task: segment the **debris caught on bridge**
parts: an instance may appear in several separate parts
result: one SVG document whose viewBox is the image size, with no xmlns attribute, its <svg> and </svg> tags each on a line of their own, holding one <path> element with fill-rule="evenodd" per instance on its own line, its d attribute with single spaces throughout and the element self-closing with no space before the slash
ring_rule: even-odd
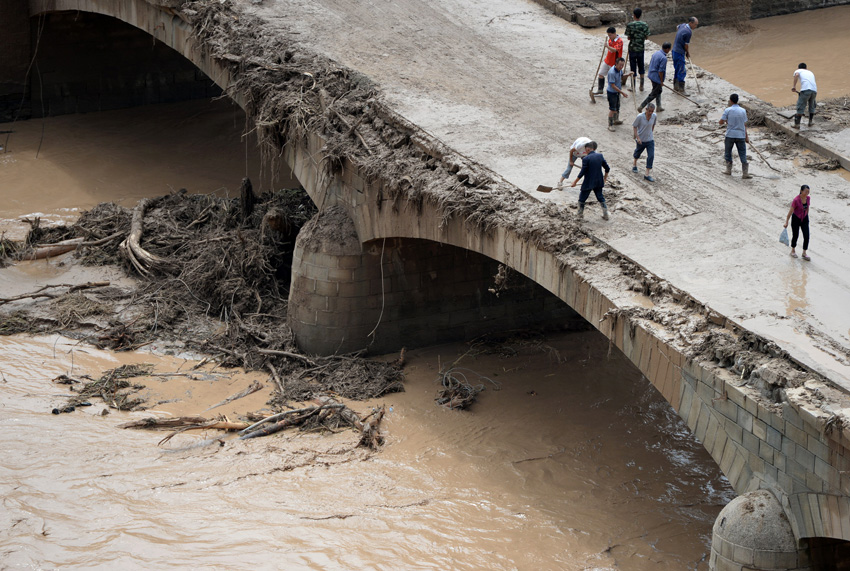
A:
<svg viewBox="0 0 850 571">
<path fill-rule="evenodd" d="M 7 261 L 14 262 L 18 254 L 59 242 L 74 240 L 73 263 L 95 266 L 121 266 L 133 280 L 50 285 L 33 292 L 0 299 L 0 334 L 27 333 L 60 333 L 72 335 L 105 350 L 131 350 L 153 344 L 206 354 L 223 366 L 267 371 L 276 390 L 271 405 L 281 410 L 291 401 L 304 401 L 326 393 L 352 399 L 363 399 L 403 390 L 403 357 L 392 363 L 370 361 L 358 354 L 311 358 L 299 352 L 286 322 L 286 297 L 295 238 L 302 226 L 316 210 L 302 189 L 268 192 L 252 199 L 253 209 L 242 208 L 244 199 L 191 194 L 181 191 L 142 202 L 132 211 L 113 203 L 104 203 L 85 213 L 72 226 L 42 227 L 36 218 L 24 243 L 2 243 Z M 100 397 L 111 407 L 121 410 L 142 410 L 149 405 L 134 395 L 127 375 L 104 375 L 109 379 L 79 392 L 80 398 Z"/>
</svg>

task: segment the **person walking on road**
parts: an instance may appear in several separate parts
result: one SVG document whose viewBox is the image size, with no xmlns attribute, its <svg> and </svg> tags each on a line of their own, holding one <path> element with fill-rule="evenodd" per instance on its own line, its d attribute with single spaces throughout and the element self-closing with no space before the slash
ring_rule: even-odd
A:
<svg viewBox="0 0 850 571">
<path fill-rule="evenodd" d="M 642 13 L 642 9 L 638 7 L 633 10 L 633 21 L 627 24 L 624 33 L 629 40 L 628 51 L 628 56 L 630 69 L 633 74 L 637 72 L 640 80 L 639 87 L 640 91 L 644 92 L 645 64 L 645 40 L 650 36 L 650 29 L 647 23 L 641 20 Z"/>
<path fill-rule="evenodd" d="M 623 51 L 623 40 L 616 32 L 614 26 L 607 29 L 608 40 L 606 45 L 607 49 L 606 55 L 598 73 L 598 87 L 597 94 L 602 94 L 605 87 L 605 83 L 609 70 L 614 68 L 617 60 L 622 57 Z"/>
<path fill-rule="evenodd" d="M 633 74 L 630 72 L 625 74 L 621 73 L 625 66 L 625 62 L 624 58 L 619 58 L 616 62 L 615 67 L 611 68 L 608 73 L 608 87 L 606 93 L 609 105 L 608 126 L 608 131 L 614 131 L 614 125 L 623 124 L 619 118 L 620 102 L 620 95 L 628 99 L 628 95 L 621 89 L 622 85 L 622 80 Z"/>
<path fill-rule="evenodd" d="M 793 76 L 793 81 L 791 90 L 798 93 L 797 107 L 793 127 L 799 130 L 801 119 L 808 106 L 808 126 L 812 127 L 816 104 L 817 87 L 814 72 L 808 71 L 806 63 L 800 63 Z M 800 84 L 800 90 L 797 89 L 798 80 Z"/>
<path fill-rule="evenodd" d="M 560 179 L 557 184 L 557 188 L 562 188 L 564 181 L 569 178 L 575 162 L 579 158 L 583 158 L 588 152 L 586 144 L 591 142 L 591 139 L 584 137 L 580 137 L 574 141 L 569 151 L 568 165 L 566 169 L 562 174 Z"/>
<path fill-rule="evenodd" d="M 807 252 L 809 241 L 809 227 L 810 189 L 808 185 L 802 185 L 799 194 L 793 199 L 784 224 L 786 229 L 790 218 L 792 228 L 791 257 L 798 257 L 795 250 L 797 243 L 799 234 L 801 230 L 803 237 L 802 256 L 803 260 L 812 261 Z"/>
<path fill-rule="evenodd" d="M 699 24 L 697 17 L 690 17 L 687 23 L 683 23 L 678 26 L 672 50 L 673 54 L 672 58 L 674 65 L 674 90 L 685 94 L 686 63 L 686 59 L 690 59 L 689 46 L 692 34 L 692 30 L 697 28 Z"/>
<path fill-rule="evenodd" d="M 608 220 L 609 216 L 607 205 L 603 193 L 603 188 L 610 171 L 610 167 L 601 153 L 596 152 L 598 145 L 594 140 L 586 145 L 588 153 L 582 160 L 582 167 L 577 177 L 570 186 L 575 187 L 579 180 L 583 179 L 579 197 L 578 219 L 583 219 L 585 203 L 592 190 L 603 209 L 602 219 Z"/>
<path fill-rule="evenodd" d="M 727 128 L 725 138 L 725 152 L 724 156 L 726 163 L 726 167 L 725 174 L 732 175 L 732 146 L 737 147 L 738 153 L 742 166 L 742 179 L 749 179 L 753 177 L 748 172 L 748 164 L 746 154 L 746 145 L 749 141 L 746 124 L 748 119 L 746 111 L 738 105 L 739 98 L 737 93 L 731 94 L 728 102 L 729 106 L 724 111 L 719 123 L 721 125 L 726 124 Z"/>
<path fill-rule="evenodd" d="M 634 137 L 636 144 L 636 148 L 633 154 L 634 160 L 632 170 L 634 173 L 638 173 L 637 161 L 645 149 L 647 151 L 646 172 L 644 179 L 650 182 L 656 182 L 651 173 L 654 160 L 654 130 L 657 121 L 657 117 L 655 113 L 655 104 L 650 102 L 646 106 L 645 112 L 639 114 L 635 119 L 633 123 Z"/>
<path fill-rule="evenodd" d="M 649 66 L 648 75 L 653 88 L 645 100 L 640 105 L 638 111 L 640 112 L 654 99 L 657 105 L 656 111 L 660 112 L 664 110 L 661 105 L 661 96 L 663 89 L 663 84 L 666 74 L 666 67 L 668 62 L 667 55 L 671 50 L 672 46 L 670 42 L 665 42 L 660 50 L 656 51 L 651 57 Z"/>
</svg>

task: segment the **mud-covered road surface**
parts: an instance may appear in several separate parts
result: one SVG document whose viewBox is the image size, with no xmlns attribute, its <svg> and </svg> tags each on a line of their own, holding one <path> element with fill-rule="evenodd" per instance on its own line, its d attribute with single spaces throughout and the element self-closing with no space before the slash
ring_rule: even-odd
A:
<svg viewBox="0 0 850 571">
<path fill-rule="evenodd" d="M 622 101 L 621 114 L 626 123 L 613 133 L 606 131 L 607 104 L 602 96 L 592 105 L 588 95 L 603 43 L 603 31 L 585 31 L 551 14 L 531 2 L 514 0 L 475 1 L 457 0 L 380 2 L 312 1 L 301 0 L 255 3 L 241 0 L 235 4 L 264 20 L 271 29 L 373 79 L 391 106 L 426 131 L 541 200 L 571 206 L 578 198 L 575 190 L 542 194 L 533 191 L 539 184 L 554 185 L 565 166 L 568 146 L 579 135 L 595 139 L 613 169 L 606 192 L 612 207 L 612 220 L 604 223 L 591 199 L 585 228 L 637 262 L 747 328 L 776 341 L 792 355 L 850 390 L 850 259 L 847 255 L 850 183 L 839 171 L 822 171 L 804 165 L 823 160 L 763 128 L 750 128 L 751 142 L 776 171 L 750 150 L 751 180 L 742 180 L 737 156 L 733 177 L 723 176 L 723 130 L 713 132 L 730 93 L 738 92 L 746 103 L 755 98 L 710 73 L 698 71 L 701 95 L 696 95 L 693 80 L 688 85 L 700 106 L 665 91 L 656 134 L 655 184 L 643 181 L 643 159 L 639 176 L 631 173 L 633 141 L 629 124 L 636 114 L 634 97 Z M 803 183 L 812 188 L 810 263 L 791 258 L 778 240 L 787 209 Z M 813 129 L 818 132 L 834 128 L 819 117 Z M 701 30 L 696 30 L 691 44 L 698 49 Z M 828 136 L 839 142 L 843 131 Z M 783 68 L 775 71 L 784 76 L 791 72 Z"/>
</svg>

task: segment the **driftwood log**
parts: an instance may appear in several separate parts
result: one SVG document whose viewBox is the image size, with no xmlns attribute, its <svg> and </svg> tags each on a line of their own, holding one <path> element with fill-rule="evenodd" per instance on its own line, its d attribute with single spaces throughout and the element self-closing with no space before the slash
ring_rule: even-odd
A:
<svg viewBox="0 0 850 571">
<path fill-rule="evenodd" d="M 352 410 L 330 397 L 319 397 L 313 401 L 314 405 L 287 411 L 266 417 L 252 424 L 245 422 L 233 422 L 223 418 L 210 419 L 200 416 L 188 416 L 172 418 L 157 418 L 151 417 L 118 425 L 119 428 L 166 430 L 173 431 L 158 443 L 163 444 L 176 435 L 189 430 L 215 429 L 232 431 L 239 430 L 239 440 L 244 440 L 271 435 L 287 428 L 302 425 L 309 419 L 316 417 L 316 422 L 320 423 L 332 414 L 336 414 L 360 433 L 358 445 L 376 449 L 382 445 L 384 441 L 380 431 L 380 425 L 385 414 L 385 406 L 380 407 L 362 419 Z"/>
<path fill-rule="evenodd" d="M 183 416 L 185 417 L 165 418 L 156 418 L 152 417 L 126 423 L 119 425 L 118 428 L 129 429 L 144 429 L 161 430 L 179 428 L 186 430 L 197 429 L 242 430 L 250 425 L 246 422 L 235 422 L 224 420 L 213 420 L 198 416 Z"/>
<path fill-rule="evenodd" d="M 98 246 L 119 237 L 122 233 L 116 233 L 101 239 L 92 241 L 87 241 L 83 238 L 75 238 L 50 244 L 38 245 L 30 251 L 21 255 L 18 260 L 25 261 L 29 261 L 54 257 L 85 247 Z"/>
<path fill-rule="evenodd" d="M 0 305 L 29 298 L 33 299 L 42 298 L 47 298 L 52 299 L 64 294 L 49 292 L 47 290 L 59 288 L 68 288 L 67 293 L 71 293 L 82 290 L 109 286 L 110 282 L 106 282 L 89 282 L 82 284 L 57 284 L 44 286 L 33 292 L 7 298 L 0 298 Z"/>
<path fill-rule="evenodd" d="M 173 269 L 173 265 L 168 260 L 148 252 L 141 247 L 140 243 L 143 233 L 144 226 L 143 222 L 145 212 L 151 203 L 151 199 L 145 198 L 138 203 L 133 212 L 130 233 L 120 245 L 120 250 L 138 272 L 144 275 L 148 275 L 153 272 L 167 272 Z"/>
</svg>

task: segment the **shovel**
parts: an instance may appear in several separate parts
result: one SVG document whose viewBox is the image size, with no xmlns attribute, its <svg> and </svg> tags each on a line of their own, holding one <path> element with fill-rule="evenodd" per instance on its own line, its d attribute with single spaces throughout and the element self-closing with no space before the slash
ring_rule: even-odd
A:
<svg viewBox="0 0 850 571">
<path fill-rule="evenodd" d="M 753 150 L 754 150 L 761 160 L 770 168 L 774 171 L 779 172 L 781 172 L 780 171 L 772 166 L 762 154 L 756 146 L 750 143 L 748 146 Z"/>
<path fill-rule="evenodd" d="M 607 49 L 607 44 L 608 40 L 606 38 L 603 48 L 602 54 L 599 61 L 596 72 L 593 77 L 593 82 L 589 92 L 589 95 L 592 103 L 596 103 L 595 95 L 593 92 L 597 79 L 600 68 L 601 70 L 601 65 L 606 53 Z"/>
<path fill-rule="evenodd" d="M 538 192 L 544 193 L 548 193 L 552 191 L 554 187 L 542 185 L 538 185 L 537 189 L 535 190 Z"/>
<path fill-rule="evenodd" d="M 697 75 L 694 69 L 693 63 L 692 62 L 690 58 L 688 56 L 687 60 L 690 66 L 698 92 L 699 95 L 701 95 L 701 90 L 697 79 Z"/>
</svg>

